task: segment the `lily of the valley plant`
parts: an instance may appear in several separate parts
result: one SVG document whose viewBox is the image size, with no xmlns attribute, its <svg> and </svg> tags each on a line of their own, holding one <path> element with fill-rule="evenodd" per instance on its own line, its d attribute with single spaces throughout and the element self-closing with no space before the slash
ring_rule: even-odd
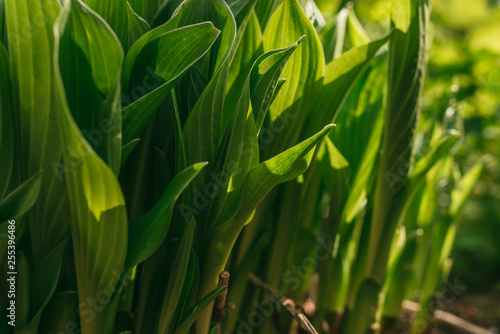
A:
<svg viewBox="0 0 500 334">
<path fill-rule="evenodd" d="M 456 117 L 427 119 L 419 123 L 419 99 L 425 76 L 430 6 L 427 0 L 393 0 L 389 27 L 377 37 L 368 35 L 350 5 L 326 20 L 313 1 L 281 0 L 0 0 L 0 8 L 0 214 L 2 295 L 7 295 L 8 225 L 15 219 L 16 314 L 14 327 L 9 324 L 7 299 L 0 299 L 0 333 L 198 333 L 251 331 L 262 333 L 288 332 L 298 325 L 280 305 L 257 325 L 244 322 L 269 296 L 248 282 L 250 272 L 300 303 L 316 291 L 316 312 L 310 317 L 317 330 L 338 333 L 390 332 L 397 324 L 403 298 L 429 304 L 446 277 L 457 217 L 485 164 L 482 160 L 462 177 L 453 164 L 453 153 L 459 139 Z M 230 271 L 226 316 L 221 319 L 212 318 L 214 300 L 227 290 L 218 283 L 220 272 Z M 445 192 L 450 201 L 437 205 L 433 199 Z"/>
</svg>

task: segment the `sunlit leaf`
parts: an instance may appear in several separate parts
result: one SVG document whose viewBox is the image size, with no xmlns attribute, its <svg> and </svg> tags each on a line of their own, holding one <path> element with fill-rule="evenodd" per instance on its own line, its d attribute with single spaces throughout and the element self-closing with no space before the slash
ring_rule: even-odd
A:
<svg viewBox="0 0 500 334">
<path fill-rule="evenodd" d="M 219 34 L 219 32 L 212 24 L 207 22 L 173 30 L 153 39 L 144 45 L 135 59 L 128 86 L 131 95 L 135 100 L 123 109 L 123 141 L 128 142 L 138 137 L 141 133 L 151 116 L 188 68 L 198 60 L 208 51 Z"/>
<path fill-rule="evenodd" d="M 222 32 L 218 52 L 212 56 L 216 58 L 214 66 L 215 71 L 208 85 L 204 90 L 191 111 L 183 129 L 183 134 L 188 156 L 188 163 L 191 164 L 201 161 L 207 161 L 214 164 L 217 151 L 222 139 L 222 119 L 224 98 L 226 91 L 226 83 L 231 59 L 234 52 L 233 49 L 236 37 L 236 24 L 233 15 L 225 2 L 221 0 L 217 0 L 209 3 L 204 1 L 202 5 L 212 9 L 207 12 L 212 14 L 218 20 L 224 20 L 225 23 Z M 199 186 L 203 186 L 207 184 L 208 171 L 201 173 L 195 182 Z M 195 2 L 189 1 L 191 7 L 196 6 Z M 207 13 L 197 13 L 200 16 Z M 197 11 L 199 11 L 204 8 L 198 8 Z"/>
<path fill-rule="evenodd" d="M 31 239 L 35 265 L 39 264 L 68 234 L 69 223 L 68 218 L 69 210 L 63 174 L 70 168 L 61 163 L 63 144 L 60 137 L 57 120 L 53 112 L 57 102 L 53 58 L 53 25 L 60 8 L 60 2 L 56 0 L 49 0 L 42 2 L 31 0 L 21 2 L 13 0 L 6 0 L 7 24 L 8 45 L 10 60 L 15 111 L 19 124 L 19 160 L 21 164 L 20 172 L 24 181 L 33 176 L 41 170 L 44 170 L 41 183 L 39 199 L 27 215 L 31 235 L 37 236 Z M 27 24 L 18 25 L 19 21 Z"/>
<path fill-rule="evenodd" d="M 392 34 L 389 46 L 388 69 L 388 91 L 382 150 L 383 154 L 380 161 L 378 179 L 376 188 L 373 218 L 373 227 L 370 237 L 370 248 L 367 272 L 371 272 L 376 279 L 381 283 L 385 271 L 390 245 L 396 225 L 395 221 L 388 218 L 389 214 L 394 208 L 394 201 L 408 179 L 411 163 L 411 149 L 419 108 L 418 104 L 425 68 L 426 32 L 429 14 L 426 0 L 414 1 L 401 0 L 393 3 L 393 11 L 406 11 L 392 16 L 393 21 L 392 25 L 396 28 Z M 399 178 L 397 184 L 387 178 L 391 176 Z"/>
<path fill-rule="evenodd" d="M 273 15 L 265 31 L 264 38 L 264 50 L 268 51 L 290 46 L 306 34 L 305 38 L 290 58 L 280 76 L 288 80 L 280 90 L 269 109 L 269 124 L 265 124 L 266 127 L 273 127 L 282 129 L 279 134 L 279 139 L 275 139 L 272 146 L 266 147 L 266 157 L 271 156 L 288 148 L 299 140 L 304 123 L 314 106 L 308 101 L 315 101 L 318 95 L 322 80 L 325 61 L 318 35 L 297 1 L 298 0 L 285 0 Z M 319 130 L 329 122 L 327 121 L 316 130 Z"/>
<path fill-rule="evenodd" d="M 56 75 L 56 102 L 54 110 L 63 142 L 66 148 L 63 155 L 65 164 L 73 168 L 64 174 L 66 180 L 71 211 L 71 229 L 78 287 L 78 294 L 80 301 L 100 295 L 101 305 L 105 311 L 118 281 L 117 277 L 121 273 L 125 259 L 127 247 L 127 219 L 124 199 L 117 179 L 111 170 L 95 152 L 84 138 L 71 115 L 67 104 L 61 77 Z M 66 16 L 77 15 L 75 6 L 86 6 L 77 0 L 73 0 L 66 3 L 64 8 L 55 25 L 55 65 L 59 64 L 60 37 L 64 35 Z M 106 312 L 99 312 L 91 318 L 89 312 L 80 312 L 82 333 L 91 333 L 110 330 L 103 328 Z M 89 14 L 88 19 L 99 20 L 94 14 Z"/>
<path fill-rule="evenodd" d="M 71 15 L 61 15 L 60 24 L 64 28 L 60 37 L 60 45 L 59 64 L 69 107 L 76 122 L 84 135 L 93 148 L 117 175 L 121 161 L 121 124 L 120 81 L 121 67 L 124 54 L 119 41 L 104 20 L 103 20 L 87 7 L 76 3 L 72 5 L 73 1 L 67 1 L 71 8 Z"/>
<path fill-rule="evenodd" d="M 388 40 L 390 36 L 389 35 L 345 52 L 344 54 L 327 65 L 325 69 L 325 75 L 320 95 L 314 105 L 314 110 L 306 126 L 305 133 L 308 134 L 314 133 L 322 125 L 335 120 L 339 111 L 351 88 L 368 63 Z"/>
</svg>

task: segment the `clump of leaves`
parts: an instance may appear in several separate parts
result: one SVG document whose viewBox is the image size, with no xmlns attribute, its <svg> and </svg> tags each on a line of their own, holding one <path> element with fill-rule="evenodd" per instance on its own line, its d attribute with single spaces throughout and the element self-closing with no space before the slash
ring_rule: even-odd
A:
<svg viewBox="0 0 500 334">
<path fill-rule="evenodd" d="M 418 102 L 425 65 L 426 30 L 429 10 L 427 1 L 393 0 L 392 29 L 384 36 L 372 39 L 349 6 L 341 10 L 335 22 L 327 22 L 313 1 L 213 0 L 160 1 L 140 0 L 45 0 L 0 0 L 0 96 L 1 118 L 0 233 L 5 234 L 10 220 L 16 220 L 17 322 L 14 330 L 3 317 L 1 333 L 47 333 L 80 330 L 82 334 L 123 332 L 152 333 L 208 333 L 215 329 L 211 321 L 214 300 L 227 288 L 218 286 L 218 274 L 226 268 L 232 273 L 229 300 L 235 307 L 219 325 L 229 332 L 237 330 L 238 318 L 254 311 L 245 299 L 260 295 L 246 284 L 249 272 L 260 274 L 271 286 L 285 290 L 297 299 L 305 299 L 313 273 L 318 272 L 321 292 L 315 322 L 352 310 L 340 328 L 347 333 L 363 333 L 377 320 L 373 311 L 380 304 L 382 317 L 394 316 L 402 294 L 390 294 L 387 287 L 405 281 L 400 271 L 408 263 L 422 260 L 414 245 L 403 250 L 400 240 L 406 240 L 401 224 L 409 230 L 420 225 L 405 221 L 405 214 L 424 206 L 422 186 L 434 191 L 436 163 L 450 164 L 445 155 L 460 137 L 454 131 L 429 132 L 434 136 L 428 153 L 416 159 L 414 136 L 419 111 Z M 453 237 L 453 223 L 482 168 L 477 166 L 457 181 L 436 236 L 439 247 L 424 252 L 432 257 L 433 270 L 443 270 Z M 424 270 L 415 285 L 424 288 L 427 302 L 440 285 Z M 288 279 L 289 267 L 313 257 L 313 268 L 300 275 L 300 280 Z M 324 261 L 314 257 L 319 238 L 330 238 Z M 260 332 L 274 332 L 271 318 L 263 321 Z M 0 262 L 7 265 L 7 245 L 2 238 Z M 288 329 L 291 318 L 279 313 L 278 322 Z M 387 180 L 388 173 L 398 177 L 398 186 Z M 381 290 L 386 297 L 384 305 L 376 299 Z M 1 304 L 4 316 L 7 304 L 2 300 Z M 335 120 L 339 130 L 331 131 Z"/>
</svg>

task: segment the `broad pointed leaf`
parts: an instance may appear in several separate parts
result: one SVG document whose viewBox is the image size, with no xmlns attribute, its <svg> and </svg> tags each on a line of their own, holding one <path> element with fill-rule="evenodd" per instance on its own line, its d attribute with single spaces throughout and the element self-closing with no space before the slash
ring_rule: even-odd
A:
<svg viewBox="0 0 500 334">
<path fill-rule="evenodd" d="M 403 11 L 392 15 L 393 21 L 392 26 L 396 28 L 393 32 L 389 46 L 388 69 L 388 91 L 382 150 L 375 195 L 373 218 L 373 227 L 370 233 L 370 250 L 368 255 L 367 270 L 381 284 L 389 255 L 389 249 L 396 225 L 395 219 L 389 219 L 390 211 L 394 212 L 396 197 L 406 183 L 409 176 L 413 137 L 419 112 L 418 102 L 420 95 L 425 68 L 426 33 L 429 17 L 428 5 L 426 0 L 413 1 L 407 0 L 398 0 L 393 3 L 393 10 Z M 398 184 L 394 185 L 387 182 L 386 176 L 392 174 L 402 179 Z M 403 24 L 399 21 L 407 17 L 411 20 Z"/>
<path fill-rule="evenodd" d="M 233 50 L 236 37 L 236 24 L 233 16 L 229 8 L 225 2 L 221 0 L 216 0 L 212 2 L 206 1 L 202 1 L 202 6 L 199 10 L 206 8 L 206 14 L 196 12 L 196 15 L 201 16 L 210 13 L 219 20 L 224 20 L 225 22 L 218 51 L 214 56 L 216 60 L 214 66 L 215 71 L 208 85 L 204 90 L 190 114 L 184 126 L 183 133 L 185 143 L 188 156 L 188 163 L 191 164 L 201 161 L 207 161 L 213 164 L 222 138 L 222 119 L 224 99 L 226 91 L 226 84 L 231 58 L 235 51 Z M 195 182 L 196 185 L 203 186 L 207 183 L 208 170 L 207 172 L 202 172 Z M 195 2 L 188 0 L 186 5 L 196 6 Z"/>
<path fill-rule="evenodd" d="M 45 308 L 42 315 L 39 327 L 39 331 L 45 333 L 60 333 L 69 330 L 75 330 L 78 326 L 78 319 L 77 308 L 78 304 L 77 293 L 74 291 L 63 291 L 53 295 L 51 299 Z"/>
<path fill-rule="evenodd" d="M 139 16 L 132 8 L 127 0 L 87 0 L 86 2 L 90 8 L 94 10 L 106 20 L 115 32 L 123 46 L 124 50 L 128 50 L 137 39 L 147 32 L 150 28 L 146 21 Z"/>
<path fill-rule="evenodd" d="M 253 112 L 256 122 L 256 128 L 259 133 L 271 104 L 278 95 L 281 88 L 285 82 L 281 75 L 286 64 L 303 39 L 304 35 L 293 44 L 285 48 L 276 50 L 272 50 L 261 56 L 256 61 L 252 68 L 250 82 L 251 99 Z"/>
<path fill-rule="evenodd" d="M 177 329 L 175 330 L 174 334 L 186 334 L 197 319 L 201 314 L 215 299 L 219 295 L 227 289 L 223 286 L 216 289 L 204 297 L 192 307 L 183 314 L 181 319 L 181 323 Z"/>
<path fill-rule="evenodd" d="M 243 86 L 237 106 L 221 147 L 219 164 L 217 168 L 217 175 L 223 175 L 226 180 L 218 179 L 214 180 L 221 189 L 221 194 L 216 198 L 215 207 L 216 212 L 211 212 L 210 216 L 216 223 L 225 221 L 231 217 L 238 205 L 240 190 L 249 171 L 259 164 L 259 151 L 253 106 L 256 105 L 259 113 L 265 114 L 275 91 L 281 72 L 290 56 L 299 44 L 297 42 L 288 48 L 267 52 L 258 59 L 247 73 L 247 77 Z M 264 116 L 259 115 L 262 122 Z M 252 95 L 252 86 L 254 87 Z"/>
<path fill-rule="evenodd" d="M 8 45 L 11 67 L 13 94 L 15 99 L 14 106 L 19 122 L 19 160 L 21 164 L 21 173 L 23 182 L 44 169 L 40 191 L 40 196 L 33 209 L 28 212 L 27 219 L 29 223 L 30 234 L 37 237 L 31 238 L 35 264 L 39 264 L 68 234 L 69 222 L 67 218 L 69 210 L 63 174 L 70 168 L 61 163 L 61 156 L 63 147 L 57 127 L 57 120 L 53 111 L 57 103 L 55 77 L 53 63 L 53 26 L 60 7 L 60 2 L 56 0 L 49 0 L 42 2 L 35 0 L 20 1 L 14 0 L 6 0 L 8 38 Z M 27 24 L 20 25 L 19 21 Z"/>
<path fill-rule="evenodd" d="M 123 145 L 122 149 L 121 164 L 123 165 L 128 157 L 139 143 L 141 139 L 137 138 L 124 145 Z"/>
<path fill-rule="evenodd" d="M 14 126 L 13 113 L 13 104 L 12 87 L 8 54 L 3 44 L 0 44 L 0 73 L 4 74 L 0 78 L 0 109 L 1 113 L 0 124 L 0 150 L 2 153 L 2 158 L 0 162 L 0 169 L 2 172 L 0 176 L 0 198 L 3 198 L 9 186 L 13 169 L 14 161 L 14 137 L 13 130 Z M 3 33 L 3 27 L 5 23 L 1 18 L 3 16 L 2 9 L 5 5 L 0 2 L 0 39 L 2 39 Z"/>
<path fill-rule="evenodd" d="M 172 270 L 171 274 L 168 280 L 168 284 L 160 313 L 159 323 L 157 329 L 159 333 L 168 333 L 173 331 L 176 319 L 175 316 L 177 310 L 178 310 L 177 306 L 182 290 L 183 283 L 187 272 L 189 262 L 196 224 L 194 218 L 191 218 L 186 227 L 180 240 L 172 266 L 176 270 Z"/>
<path fill-rule="evenodd" d="M 172 18 L 162 25 L 156 28 L 149 31 L 139 38 L 131 47 L 128 51 L 125 58 L 123 66 L 122 81 L 122 88 L 125 92 L 129 90 L 129 83 L 131 74 L 135 64 L 137 58 L 144 47 L 151 41 L 156 38 L 177 28 L 178 26 L 179 20 L 182 14 L 184 6 L 182 4 L 176 12 Z"/>
<path fill-rule="evenodd" d="M 306 37 L 288 61 L 281 75 L 287 81 L 275 98 L 269 109 L 269 123 L 264 126 L 281 128 L 279 139 L 275 139 L 272 144 L 266 147 L 266 157 L 272 156 L 290 147 L 299 140 L 306 119 L 312 110 L 313 106 L 310 101 L 316 101 L 321 85 L 325 61 L 318 35 L 297 1 L 298 0 L 285 0 L 274 13 L 265 31 L 264 38 L 264 50 L 268 51 L 290 46 L 306 34 Z M 316 130 L 319 130 L 329 122 L 327 121 Z"/>
<path fill-rule="evenodd" d="M 70 110 L 81 131 L 93 148 L 117 175 L 120 167 L 121 159 L 121 117 L 120 92 L 120 78 L 122 62 L 124 54 L 119 40 L 104 20 L 80 1 L 67 1 L 68 8 L 60 18 L 61 29 L 59 63 Z"/>
<path fill-rule="evenodd" d="M 328 125 L 315 135 L 272 158 L 262 163 L 250 171 L 246 179 L 244 188 L 242 189 L 243 194 L 240 211 L 250 213 L 256 206 L 274 186 L 288 181 L 295 178 L 303 173 L 307 168 L 310 162 L 315 147 L 330 131 L 333 125 Z M 252 208 L 250 212 L 248 210 Z"/>
<path fill-rule="evenodd" d="M 465 173 L 456 184 L 451 193 L 451 205 L 449 210 L 449 214 L 455 219 L 458 215 L 463 207 L 466 201 L 470 196 L 485 167 L 485 160 L 480 160 Z"/>
<path fill-rule="evenodd" d="M 171 182 L 162 196 L 153 208 L 145 214 L 134 219 L 129 222 L 129 246 L 125 263 L 125 271 L 127 272 L 136 265 L 148 258 L 160 245 L 163 241 L 169 229 L 174 207 L 176 201 L 184 190 L 207 163 L 199 163 L 188 168 L 177 175 Z"/>
<path fill-rule="evenodd" d="M 262 39 L 263 39 L 261 29 L 257 17 L 253 11 L 239 44 L 230 66 L 227 81 L 227 94 L 224 106 L 225 110 L 223 114 L 223 132 L 226 129 L 230 121 L 234 110 L 239 100 L 241 92 L 246 81 L 247 76 L 254 62 L 263 52 Z"/>
<path fill-rule="evenodd" d="M 52 296 L 56 288 L 59 278 L 64 251 L 67 242 L 63 241 L 39 264 L 31 274 L 30 281 L 30 296 L 31 312 L 32 316 L 30 322 L 18 332 L 28 334 L 34 332 L 38 332 L 38 328 L 42 313 L 43 310 Z"/>
<path fill-rule="evenodd" d="M 369 62 L 375 55 L 380 48 L 387 42 L 390 36 L 389 35 L 382 38 L 350 50 L 346 52 L 326 66 L 325 71 L 325 75 L 320 95 L 315 104 L 314 111 L 309 119 L 305 130 L 307 135 L 315 132 L 320 127 L 327 123 L 335 120 L 340 109 L 354 83 Z"/>
<path fill-rule="evenodd" d="M 202 23 L 173 30 L 154 38 L 143 47 L 135 60 L 129 84 L 129 89 L 131 96 L 137 99 L 126 107 L 123 111 L 123 142 L 129 142 L 139 136 L 151 116 L 185 72 L 190 67 L 208 51 L 219 34 L 218 30 L 210 23 Z M 149 85 L 145 88 L 141 85 Z M 145 90 L 149 87 L 151 91 Z"/>
<path fill-rule="evenodd" d="M 9 194 L 4 198 L 0 200 L 0 222 L 6 221 L 9 219 L 19 218 L 29 210 L 35 203 L 38 197 L 42 179 L 42 172 L 39 172 L 25 182 Z"/>
<path fill-rule="evenodd" d="M 117 283 L 117 277 L 122 271 L 126 255 L 127 241 L 127 219 L 124 199 L 117 178 L 112 171 L 95 152 L 84 138 L 70 112 L 68 107 L 61 77 L 57 74 L 55 78 L 56 92 L 56 103 L 52 112 L 55 114 L 63 143 L 66 148 L 63 155 L 65 164 L 72 168 L 64 174 L 66 180 L 71 211 L 71 229 L 78 287 L 79 300 L 85 300 L 100 295 L 103 312 L 94 313 L 92 318 L 88 312 L 80 312 L 82 334 L 93 333 L 111 330 L 104 328 L 107 307 Z M 58 71 L 60 44 L 60 39 L 67 27 L 64 26 L 65 16 L 71 15 L 75 5 L 79 4 L 76 0 L 72 0 L 66 4 L 54 28 L 55 36 L 55 49 L 54 62 Z"/>
</svg>

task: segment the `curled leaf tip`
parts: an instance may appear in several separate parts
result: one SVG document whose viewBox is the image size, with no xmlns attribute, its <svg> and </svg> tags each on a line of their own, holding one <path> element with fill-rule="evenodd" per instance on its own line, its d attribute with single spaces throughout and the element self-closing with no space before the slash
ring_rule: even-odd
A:
<svg viewBox="0 0 500 334">
<path fill-rule="evenodd" d="M 221 31 L 221 30 L 214 26 L 213 22 L 209 21 L 204 21 L 197 24 L 193 24 L 196 25 L 201 25 L 199 26 L 209 25 L 211 29 L 217 32 L 218 33 L 222 32 Z"/>
<path fill-rule="evenodd" d="M 305 35 L 303 35 L 295 42 L 295 46 L 298 46 L 302 41 L 304 39 L 308 36 L 304 34 Z"/>
<path fill-rule="evenodd" d="M 329 124 L 324 127 L 324 130 L 330 129 L 337 126 L 335 125 L 337 124 L 331 123 L 333 124 Z"/>
</svg>

